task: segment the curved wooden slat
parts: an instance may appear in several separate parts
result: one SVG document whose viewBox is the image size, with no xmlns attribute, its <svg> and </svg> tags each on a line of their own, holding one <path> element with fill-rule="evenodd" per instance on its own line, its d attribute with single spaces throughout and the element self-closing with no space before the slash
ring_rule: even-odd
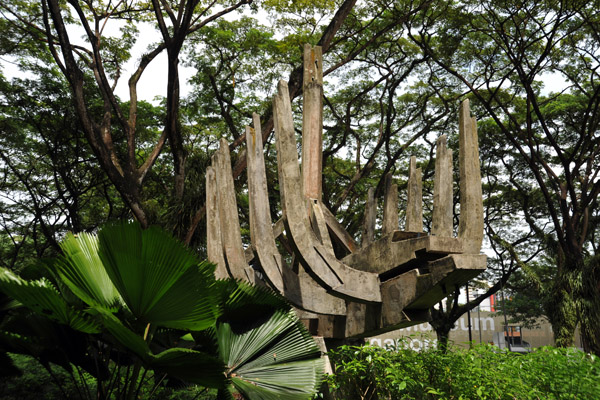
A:
<svg viewBox="0 0 600 400">
<path fill-rule="evenodd" d="M 254 128 L 246 127 L 249 206 L 250 206 L 250 231 L 252 243 L 267 280 L 273 288 L 280 292 L 296 307 L 313 312 L 326 314 L 345 315 L 346 311 L 345 302 L 341 299 L 331 296 L 306 274 L 296 274 L 290 267 L 286 265 L 279 252 L 276 245 L 271 222 L 266 176 L 264 162 L 262 138 L 257 132 L 261 132 L 260 125 L 260 120 L 257 114 L 253 114 Z"/>
<path fill-rule="evenodd" d="M 220 216 L 218 202 L 216 175 L 214 168 L 210 165 L 206 171 L 206 201 L 207 241 L 207 252 L 208 260 L 216 265 L 215 276 L 218 279 L 224 279 L 229 276 L 225 265 L 225 261 L 223 251 L 220 223 Z"/>
<path fill-rule="evenodd" d="M 219 149 L 213 156 L 213 164 L 216 169 L 216 179 L 221 232 L 222 238 L 223 252 L 225 256 L 225 261 L 231 277 L 249 281 L 255 283 L 255 276 L 254 271 L 246 262 L 240 231 L 240 226 L 232 174 L 228 143 L 225 139 L 221 139 Z"/>
<path fill-rule="evenodd" d="M 460 207 L 459 236 L 465 243 L 465 253 L 478 254 L 481 248 L 484 233 L 483 208 L 481 178 L 477 129 L 476 119 L 470 115 L 469 99 L 465 99 L 461 104 L 459 114 L 459 157 L 460 179 Z"/>
<path fill-rule="evenodd" d="M 278 91 L 273 100 L 273 109 L 276 137 L 280 189 L 282 208 L 286 223 L 287 230 L 290 235 L 297 254 L 309 274 L 322 286 L 335 295 L 361 302 L 381 302 L 381 295 L 379 285 L 379 279 L 376 274 L 359 271 L 348 267 L 337 260 L 333 254 L 320 244 L 314 233 L 309 227 L 307 209 L 302 190 L 302 183 L 298 161 L 289 92 L 285 81 L 280 81 L 278 85 Z"/>
</svg>

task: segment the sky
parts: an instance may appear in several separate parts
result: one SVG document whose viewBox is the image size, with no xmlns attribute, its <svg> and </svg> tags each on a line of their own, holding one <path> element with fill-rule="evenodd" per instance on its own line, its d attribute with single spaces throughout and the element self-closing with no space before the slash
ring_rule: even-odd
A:
<svg viewBox="0 0 600 400">
<path fill-rule="evenodd" d="M 168 72 L 166 50 L 159 55 L 148 65 L 138 84 L 138 100 L 145 100 L 155 104 L 159 103 L 156 96 L 166 96 L 167 83 L 166 76 Z M 115 93 L 123 100 L 129 100 L 128 79 L 139 63 L 140 58 L 148 48 L 148 46 L 161 40 L 161 34 L 148 23 L 141 23 L 138 27 L 140 31 L 138 38 L 131 52 L 133 55 L 125 67 L 121 77 L 117 85 Z M 563 90 L 567 85 L 564 79 L 559 73 L 543 75 L 542 79 L 544 84 L 543 95 Z M 13 64 L 14 59 L 9 56 L 2 56 L 0 60 L 0 66 L 7 77 L 25 77 L 26 75 Z M 191 87 L 187 82 L 193 75 L 195 71 L 191 68 L 180 64 L 179 68 L 180 80 L 180 89 L 183 97 L 190 92 Z M 75 26 L 69 26 L 70 36 L 75 44 L 85 45 L 82 38 L 84 33 L 83 29 Z M 120 21 L 109 20 L 104 29 L 104 35 L 118 37 Z M 252 15 L 265 25 L 269 25 L 269 19 L 266 15 Z M 234 18 L 240 14 L 231 14 L 229 18 Z"/>
</svg>

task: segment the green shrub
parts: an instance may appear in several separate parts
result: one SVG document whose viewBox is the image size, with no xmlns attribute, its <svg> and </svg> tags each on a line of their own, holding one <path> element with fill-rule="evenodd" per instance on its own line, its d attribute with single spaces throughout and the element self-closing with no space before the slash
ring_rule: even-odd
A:
<svg viewBox="0 0 600 400">
<path fill-rule="evenodd" d="M 64 368 L 50 367 L 50 371 L 41 367 L 39 362 L 32 357 L 19 354 L 11 354 L 10 356 L 21 371 L 23 375 L 0 379 L 0 399 L 7 400 L 32 399 L 36 398 L 53 399 L 78 399 L 85 398 L 87 394 L 81 393 L 80 390 L 88 390 L 93 393 L 95 389 L 96 381 L 86 373 L 79 374 L 76 367 L 73 367 L 73 375 L 68 374 Z M 185 387 L 177 388 L 160 387 L 156 392 L 156 397 L 161 399 L 186 400 L 216 400 L 216 390 L 212 390 L 195 385 L 186 385 Z M 152 391 L 153 381 L 148 381 L 139 393 L 147 393 Z M 84 384 L 81 379 L 87 380 Z"/>
<path fill-rule="evenodd" d="M 0 353 L 9 367 L 5 374 L 16 374 L 7 352 L 33 356 L 50 375 L 56 366 L 63 369 L 78 394 L 70 395 L 61 379 L 52 379 L 61 389 L 63 398 L 105 399 L 166 398 L 170 394 L 159 392 L 168 385 L 189 383 L 217 389 L 221 399 L 231 399 L 234 395 L 257 399 L 272 398 L 292 400 L 311 398 L 320 383 L 324 364 L 319 348 L 284 298 L 274 292 L 242 282 L 214 279 L 214 266 L 198 259 L 189 249 L 159 228 L 142 229 L 138 223 L 123 222 L 104 226 L 95 234 L 68 234 L 61 244 L 62 256 L 39 267 L 39 276 L 32 278 L 0 267 L 0 291 L 16 302 L 0 300 L 6 310 L 0 316 Z"/>
<path fill-rule="evenodd" d="M 600 364 L 598 358 L 575 349 L 544 347 L 523 355 L 502 351 L 491 345 L 477 345 L 470 349 L 452 348 L 446 353 L 433 349 L 416 352 L 406 347 L 404 342 L 400 341 L 392 348 L 385 349 L 374 346 L 343 346 L 329 354 L 335 366 L 335 374 L 327 377 L 327 382 L 333 396 L 338 399 L 516 399 L 597 399 L 600 392 Z"/>
</svg>

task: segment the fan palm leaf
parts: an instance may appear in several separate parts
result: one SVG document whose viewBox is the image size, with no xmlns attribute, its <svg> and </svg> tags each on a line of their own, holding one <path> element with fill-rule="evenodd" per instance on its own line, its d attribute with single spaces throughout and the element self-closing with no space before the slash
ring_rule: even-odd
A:
<svg viewBox="0 0 600 400">
<path fill-rule="evenodd" d="M 43 278 L 39 280 L 29 281 L 24 280 L 9 270 L 0 267 L 0 290 L 17 300 L 30 309 L 52 320 L 69 326 L 77 330 L 87 333 L 100 333 L 100 327 L 98 323 L 91 318 L 85 313 L 76 309 L 70 305 L 63 299 L 58 291 L 47 279 Z"/>
<path fill-rule="evenodd" d="M 291 310 L 285 311 L 277 310 L 265 323 L 244 332 L 238 332 L 228 323 L 217 323 L 216 334 L 219 345 L 219 354 L 227 366 L 227 374 L 236 389 L 249 399 L 310 399 L 320 383 L 324 368 L 324 361 L 320 356 L 320 350 L 310 335 Z"/>
<path fill-rule="evenodd" d="M 227 280 L 221 280 L 216 282 L 219 301 L 221 305 L 221 319 L 227 321 L 239 321 L 243 323 L 249 321 L 260 319 L 276 310 L 280 310 L 287 311 L 292 307 L 284 297 L 265 287 L 255 286 L 243 281 Z"/>
<path fill-rule="evenodd" d="M 171 348 L 154 355 L 146 341 L 123 324 L 116 316 L 104 310 L 101 314 L 104 326 L 110 333 L 122 346 L 135 354 L 144 364 L 148 368 L 155 369 L 189 382 L 210 387 L 219 387 L 224 384 L 225 378 L 223 372 L 225 368 L 223 362 L 216 357 L 203 352 L 184 348 Z"/>
<path fill-rule="evenodd" d="M 138 374 L 142 366 L 169 374 L 185 381 L 218 388 L 222 398 L 230 398 L 233 389 L 250 399 L 302 399 L 311 397 L 320 381 L 324 365 L 318 347 L 290 308 L 285 299 L 266 289 L 235 281 L 215 281 L 213 265 L 198 260 L 186 247 L 158 228 L 143 229 L 135 223 L 105 225 L 97 236 L 90 234 L 68 235 L 62 245 L 64 255 L 51 266 L 58 279 L 60 291 L 46 278 L 27 281 L 8 270 L 0 269 L 0 289 L 36 313 L 86 333 L 110 333 L 104 337 L 137 357 L 134 375 Z M 194 339 L 193 348 L 175 347 L 153 354 L 150 345 L 156 332 L 162 328 L 191 332 Z M 13 343 L 23 345 L 21 337 L 10 337 Z M 89 307 L 81 311 L 82 301 Z"/>
<path fill-rule="evenodd" d="M 123 322 L 109 311 L 104 309 L 99 309 L 97 308 L 93 310 L 101 316 L 102 323 L 108 332 L 125 348 L 132 352 L 144 362 L 146 363 L 150 362 L 152 355 L 149 346 L 142 336 L 133 331 L 123 324 Z"/>
<path fill-rule="evenodd" d="M 201 330 L 213 325 L 217 316 L 216 300 L 212 288 L 214 284 L 214 265 L 201 261 L 182 244 L 165 232 L 158 228 L 151 228 L 144 230 L 136 223 L 106 225 L 99 233 L 99 255 L 108 275 L 130 310 L 137 319 L 157 325 L 180 329 Z"/>
<path fill-rule="evenodd" d="M 220 387 L 224 385 L 225 379 L 223 372 L 225 367 L 222 361 L 215 357 L 202 352 L 184 348 L 171 348 L 160 353 L 154 356 L 150 364 L 154 368 L 185 381 L 208 387 Z"/>
<path fill-rule="evenodd" d="M 56 260 L 52 265 L 62 280 L 74 294 L 90 306 L 97 304 L 108 307 L 112 307 L 122 301 L 118 291 L 107 274 L 98 252 L 98 236 L 87 233 L 80 233 L 76 236 L 69 233 L 60 245 L 64 255 Z"/>
</svg>

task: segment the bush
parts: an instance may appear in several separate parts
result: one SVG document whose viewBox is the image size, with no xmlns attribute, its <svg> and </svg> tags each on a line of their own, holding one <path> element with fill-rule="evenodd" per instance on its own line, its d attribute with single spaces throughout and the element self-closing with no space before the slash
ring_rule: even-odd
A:
<svg viewBox="0 0 600 400">
<path fill-rule="evenodd" d="M 502 351 L 492 345 L 476 345 L 470 350 L 454 348 L 445 353 L 435 349 L 416 352 L 406 347 L 404 342 L 400 341 L 392 348 L 385 349 L 374 346 L 343 346 L 328 355 L 335 365 L 335 374 L 326 378 L 332 395 L 338 399 L 516 399 L 594 399 L 600 392 L 600 364 L 598 358 L 575 349 L 544 347 L 523 355 Z"/>
<path fill-rule="evenodd" d="M 68 374 L 63 368 L 53 368 L 49 365 L 49 370 L 41 367 L 39 362 L 30 356 L 15 354 L 10 355 L 17 367 L 22 371 L 22 375 L 18 376 L 0 379 L 0 399 L 5 400 L 33 399 L 38 398 L 43 394 L 43 399 L 85 399 L 91 393 L 82 393 L 81 390 L 86 390 L 94 393 L 96 381 L 85 373 L 79 373 L 74 366 L 72 375 Z M 156 393 L 156 397 L 161 399 L 186 400 L 216 400 L 216 392 L 193 384 L 178 388 L 159 387 Z M 148 381 L 145 386 L 141 388 L 141 393 L 150 393 L 153 388 L 152 382 Z"/>
<path fill-rule="evenodd" d="M 216 389 L 222 399 L 238 395 L 247 398 L 307 399 L 313 395 L 321 381 L 324 363 L 318 346 L 283 297 L 267 289 L 232 280 L 215 280 L 213 265 L 198 259 L 189 249 L 159 228 L 142 229 L 138 223 L 123 222 L 103 226 L 97 234 L 68 234 L 61 244 L 64 255 L 39 265 L 35 277 L 0 268 L 0 289 L 6 296 L 0 302 L 4 311 L 0 316 L 0 358 L 3 375 L 14 375 L 16 371 L 7 353 L 26 354 L 37 360 L 61 389 L 63 398 L 129 399 L 138 398 L 166 398 L 169 386 L 185 382 Z M 53 371 L 54 367 L 62 368 L 67 379 L 60 379 Z M 66 392 L 65 385 L 76 388 L 76 395 Z M 18 389 L 9 387 L 5 391 L 13 393 Z M 8 296 L 17 301 L 7 303 Z"/>
</svg>

